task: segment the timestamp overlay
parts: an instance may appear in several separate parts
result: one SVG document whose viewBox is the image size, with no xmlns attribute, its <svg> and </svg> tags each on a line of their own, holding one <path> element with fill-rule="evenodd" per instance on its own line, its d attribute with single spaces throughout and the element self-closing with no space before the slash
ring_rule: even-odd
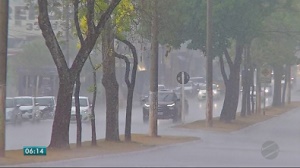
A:
<svg viewBox="0 0 300 168">
<path fill-rule="evenodd" d="M 24 156 L 46 156 L 47 154 L 47 150 L 46 146 L 24 146 L 23 148 L 23 152 Z"/>
</svg>

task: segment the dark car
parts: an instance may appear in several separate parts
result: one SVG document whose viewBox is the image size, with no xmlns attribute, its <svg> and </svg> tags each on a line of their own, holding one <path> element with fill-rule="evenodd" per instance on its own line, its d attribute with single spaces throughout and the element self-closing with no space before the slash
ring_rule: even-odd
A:
<svg viewBox="0 0 300 168">
<path fill-rule="evenodd" d="M 173 119 L 173 122 L 176 122 L 181 120 L 181 103 L 179 98 L 173 90 L 159 90 L 158 93 L 158 110 L 157 119 Z M 143 119 L 144 123 L 148 122 L 149 120 L 149 108 L 150 106 L 148 98 L 147 99 L 143 101 L 145 102 L 143 106 Z"/>
<path fill-rule="evenodd" d="M 144 100 L 148 98 L 149 92 L 149 88 L 146 90 L 144 90 L 140 97 L 140 104 L 143 105 L 144 104 Z M 165 85 L 161 84 L 158 84 L 158 90 L 162 90 L 166 89 Z"/>
</svg>

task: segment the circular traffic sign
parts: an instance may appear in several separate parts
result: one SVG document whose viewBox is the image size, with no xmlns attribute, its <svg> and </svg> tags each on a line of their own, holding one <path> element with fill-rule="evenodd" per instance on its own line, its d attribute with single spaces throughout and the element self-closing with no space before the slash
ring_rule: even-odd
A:
<svg viewBox="0 0 300 168">
<path fill-rule="evenodd" d="M 272 73 L 266 68 L 264 69 L 263 69 L 261 73 L 262 73 L 265 77 L 270 75 Z"/>
<path fill-rule="evenodd" d="M 178 83 L 183 84 L 181 83 L 185 84 L 188 83 L 188 82 L 190 78 L 189 74 L 187 72 L 181 71 L 183 72 L 179 72 L 177 75 L 177 79 Z M 183 80 L 182 78 L 183 76 Z"/>
</svg>

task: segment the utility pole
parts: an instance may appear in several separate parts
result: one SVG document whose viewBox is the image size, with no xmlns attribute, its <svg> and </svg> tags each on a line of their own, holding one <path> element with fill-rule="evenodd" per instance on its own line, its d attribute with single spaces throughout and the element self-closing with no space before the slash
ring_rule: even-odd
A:
<svg viewBox="0 0 300 168">
<path fill-rule="evenodd" d="M 212 47 L 212 21 L 211 23 L 212 15 L 212 0 L 207 0 L 207 28 L 206 51 L 206 61 L 207 59 L 206 68 L 206 91 L 207 95 L 206 116 L 206 126 L 211 127 L 213 126 L 213 122 L 212 117 L 213 110 L 212 106 L 213 102 L 212 83 L 212 74 L 213 76 L 212 70 L 213 72 L 212 65 Z"/>
<path fill-rule="evenodd" d="M 292 68 L 291 70 L 291 65 L 290 64 L 286 67 L 288 68 L 287 73 L 287 83 L 288 81 L 287 86 L 287 101 L 289 105 L 291 102 L 291 74 Z"/>
<path fill-rule="evenodd" d="M 154 137 L 158 136 L 157 125 L 157 121 L 158 101 L 158 27 L 157 23 L 158 21 L 157 6 L 158 0 L 154 0 L 149 2 L 153 2 L 152 9 L 152 13 L 151 34 L 151 54 L 150 81 L 150 87 L 149 100 L 150 104 L 149 113 L 149 134 Z"/>
<path fill-rule="evenodd" d="M 6 90 L 6 83 L 7 63 L 7 50 L 8 30 L 8 14 L 9 4 L 8 0 L 0 0 L 0 157 L 5 157 L 5 118 L 6 118 L 5 114 L 5 110 Z"/>
<path fill-rule="evenodd" d="M 257 96 L 256 101 L 256 113 L 259 113 L 260 115 L 261 111 L 261 69 L 260 65 L 257 65 L 256 72 L 256 98 Z"/>
</svg>

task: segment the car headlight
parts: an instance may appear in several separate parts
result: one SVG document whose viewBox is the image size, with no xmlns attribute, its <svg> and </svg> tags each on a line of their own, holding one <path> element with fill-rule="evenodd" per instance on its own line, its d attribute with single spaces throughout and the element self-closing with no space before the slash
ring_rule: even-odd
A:
<svg viewBox="0 0 300 168">
<path fill-rule="evenodd" d="M 217 91 L 215 90 L 213 90 L 213 94 L 217 94 Z"/>
<path fill-rule="evenodd" d="M 145 107 L 150 107 L 150 105 L 148 104 L 144 104 Z"/>
<path fill-rule="evenodd" d="M 171 107 L 175 106 L 175 103 L 171 103 L 173 104 L 169 104 L 166 106 Z"/>
<path fill-rule="evenodd" d="M 268 93 L 269 91 L 269 89 L 266 89 L 265 92 Z"/>
</svg>

